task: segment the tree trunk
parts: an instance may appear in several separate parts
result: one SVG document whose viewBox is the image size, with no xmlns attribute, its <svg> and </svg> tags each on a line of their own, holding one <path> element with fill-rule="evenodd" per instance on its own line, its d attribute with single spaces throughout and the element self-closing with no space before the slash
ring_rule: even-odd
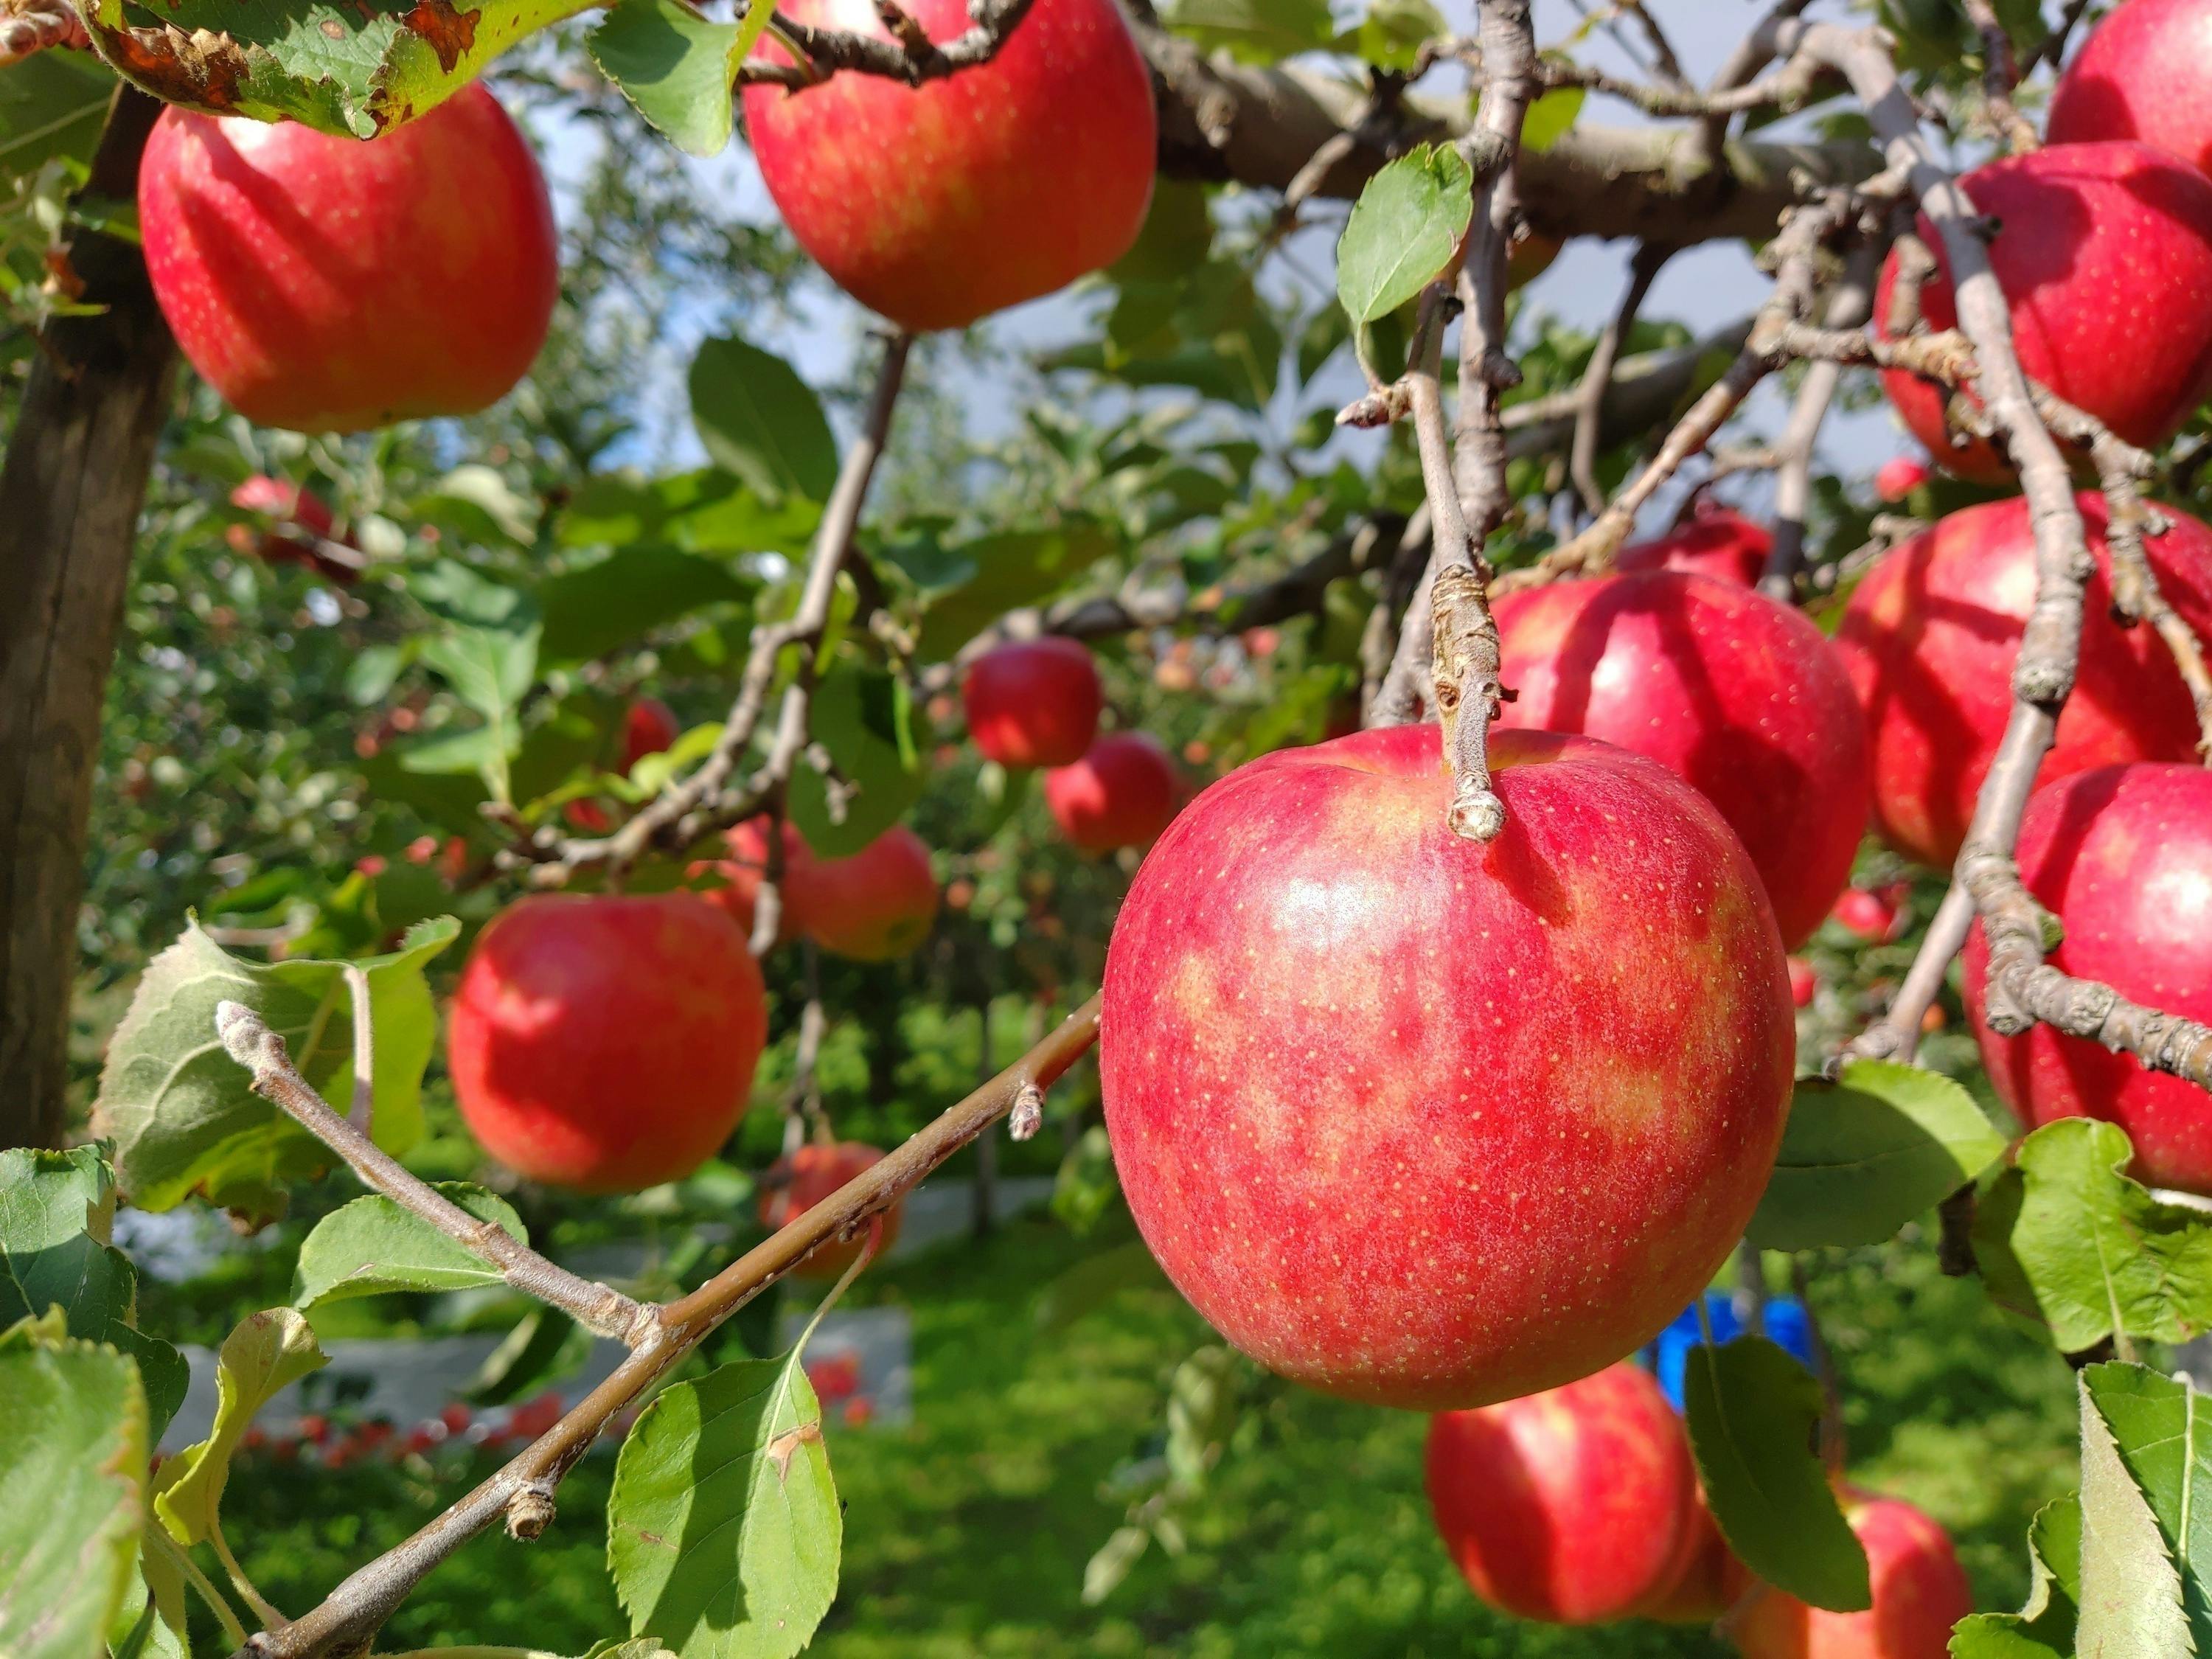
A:
<svg viewBox="0 0 2212 1659">
<path fill-rule="evenodd" d="M 44 330 L 0 473 L 0 1146 L 59 1145 L 64 1132 L 67 1047 L 90 802 L 106 687 L 123 607 L 138 513 L 167 404 L 174 349 L 136 246 L 92 232 L 75 233 L 66 250 L 88 301 L 108 307 L 101 315 L 55 320 Z M 112 104 L 93 163 L 88 194 L 127 202 L 135 196 L 139 156 L 161 104 L 126 86 Z"/>
</svg>

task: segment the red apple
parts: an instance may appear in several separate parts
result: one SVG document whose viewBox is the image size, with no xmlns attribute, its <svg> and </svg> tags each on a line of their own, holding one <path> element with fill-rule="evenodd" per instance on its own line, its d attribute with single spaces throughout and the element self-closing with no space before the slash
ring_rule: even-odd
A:
<svg viewBox="0 0 2212 1659">
<path fill-rule="evenodd" d="M 1494 734 L 1492 756 L 1508 827 L 1488 845 L 1462 839 L 1444 827 L 1451 787 L 1434 726 L 1389 728 L 1262 757 L 1215 783 L 1182 813 L 1139 869 L 1113 929 L 1105 968 L 1101 1068 L 1107 1125 L 1123 1189 L 1148 1246 L 1180 1290 L 1231 1342 L 1280 1374 L 1354 1401 L 1428 1409 L 1464 1408 L 1537 1392 L 1587 1375 L 1647 1341 L 1699 1291 L 1733 1247 L 1765 1185 L 1784 1119 L 1796 1042 L 1783 951 L 1751 862 L 1711 804 L 1657 763 L 1588 738 L 1507 730 Z"/>
<path fill-rule="evenodd" d="M 803 1144 L 785 1164 L 786 1181 L 769 1187 L 760 1199 L 759 1215 L 763 1226 L 780 1231 L 829 1198 L 885 1156 L 881 1149 L 860 1143 Z M 795 1272 L 802 1277 L 834 1279 L 857 1261 L 866 1243 L 867 1230 L 864 1225 L 851 1240 L 830 1239 L 808 1255 Z M 901 1227 L 902 1204 L 895 1203 L 883 1215 L 878 1258 L 888 1252 Z"/>
<path fill-rule="evenodd" d="M 1666 570 L 1523 589 L 1497 602 L 1504 681 L 1520 694 L 1500 710 L 1500 727 L 1581 732 L 1657 759 L 1706 795 L 1744 843 L 1771 900 L 1785 948 L 1808 939 L 1847 880 L 1867 817 L 1870 784 L 1864 724 L 1844 668 L 1820 630 L 1799 612 L 1743 586 Z"/>
<path fill-rule="evenodd" d="M 2201 171 L 2212 173 L 2212 4 L 2206 0 L 2129 0 L 2106 15 L 2083 43 L 2053 90 L 2048 117 L 2048 142 L 2057 145 L 2136 139 L 2175 156 Z"/>
<path fill-rule="evenodd" d="M 1692 1513 L 1686 1527 L 1676 1567 L 1663 1588 L 1633 1610 L 1636 1617 L 1667 1623 L 1709 1625 L 1723 1617 L 1735 1601 L 1746 1572 L 1726 1544 L 1701 1488 L 1693 1494 Z"/>
<path fill-rule="evenodd" d="M 1803 957 L 1793 956 L 1788 958 L 1787 966 L 1793 1005 L 1801 1009 L 1809 1006 L 1816 996 L 1819 982 L 1817 972 L 1811 963 Z"/>
<path fill-rule="evenodd" d="M 1856 588 L 1835 638 L 1867 714 L 1873 750 L 1875 819 L 1884 837 L 1906 856 L 1940 867 L 1954 862 L 2011 708 L 2010 673 L 2036 586 L 2027 504 L 2014 497 L 1951 514 L 1887 556 Z M 2078 497 L 2098 568 L 2087 582 L 2079 673 L 2040 775 L 2046 781 L 2107 763 L 2191 758 L 2198 736 L 2192 703 L 2164 645 L 2147 626 L 2125 630 L 2112 622 L 2103 497 L 2087 492 Z M 2146 540 L 2149 562 L 2167 600 L 2202 638 L 2212 629 L 2212 527 L 2162 504 L 2172 527 Z"/>
<path fill-rule="evenodd" d="M 1174 819 L 1182 795 L 1182 784 L 1170 754 L 1154 738 L 1142 732 L 1118 732 L 1099 738 L 1077 763 L 1048 772 L 1044 789 L 1047 807 L 1067 841 L 1082 851 L 1097 854 L 1149 845 Z"/>
<path fill-rule="evenodd" d="M 1686 1564 L 1696 1503 L 1697 1478 L 1684 1426 L 1656 1382 L 1636 1363 L 1624 1361 L 1559 1389 L 1473 1410 L 1441 1413 L 1431 1419 L 1426 1448 L 1426 1485 L 1434 1517 L 1447 1549 L 1479 1599 L 1519 1618 L 1577 1626 L 1631 1616 L 1670 1588 Z"/>
<path fill-rule="evenodd" d="M 859 962 L 884 962 L 911 953 L 927 939 L 940 900 L 927 846 L 910 829 L 896 824 L 849 857 L 816 860 L 808 872 L 798 924 L 823 951 Z"/>
<path fill-rule="evenodd" d="M 642 697 L 631 702 L 625 714 L 621 770 L 626 775 L 646 756 L 666 750 L 672 745 L 682 731 L 676 716 L 665 703 L 653 697 Z"/>
<path fill-rule="evenodd" d="M 1158 140 L 1150 72 L 1115 0 L 1036 0 L 989 64 L 914 87 L 884 76 L 842 71 L 802 90 L 756 83 L 742 92 L 747 132 L 768 188 L 796 240 L 848 293 L 899 325 L 914 331 L 963 327 L 993 312 L 1042 295 L 1118 258 L 1133 245 L 1150 202 Z M 890 38 L 872 0 L 793 0 L 781 14 L 796 22 L 880 39 Z M 904 9 L 939 44 L 972 26 L 964 0 L 915 0 Z M 755 54 L 783 64 L 791 58 L 766 35 Z"/>
<path fill-rule="evenodd" d="M 1896 895 L 1852 887 L 1838 896 L 1829 917 L 1857 939 L 1869 942 L 1893 940 L 1900 931 L 1900 902 Z"/>
<path fill-rule="evenodd" d="M 1622 548 L 1615 556 L 1614 568 L 1624 574 L 1662 569 L 1701 575 L 1747 587 L 1758 582 L 1773 543 L 1768 530 L 1729 508 L 1703 504 L 1693 517 L 1656 538 Z"/>
<path fill-rule="evenodd" d="M 1103 698 L 1099 677 L 1089 650 L 1073 640 L 1049 636 L 995 647 L 970 664 L 963 680 L 962 696 L 969 731 L 978 750 L 988 758 L 1008 768 L 1063 767 L 1080 760 L 1094 739 Z"/>
<path fill-rule="evenodd" d="M 2002 226 L 1988 246 L 1990 263 L 2010 307 L 2019 358 L 2027 374 L 2137 445 L 2155 448 L 2172 434 L 2212 388 L 2212 180 L 2166 155 L 2138 143 L 2062 144 L 1984 165 L 1959 181 L 1976 208 Z M 1947 389 L 1899 369 L 1884 373 L 1884 385 L 1903 422 L 1950 472 L 1995 483 L 2009 473 L 1986 442 L 1954 448 L 1942 418 Z M 1917 230 L 1942 267 L 1921 287 L 1921 312 L 1931 329 L 1951 329 L 1957 321 L 1940 240 L 1923 216 Z M 1875 307 L 1877 330 L 1887 334 L 1899 256 L 1893 251 L 1883 267 Z"/>
<path fill-rule="evenodd" d="M 1973 1610 L 1971 1588 L 1948 1535 L 1936 1522 L 1910 1503 L 1847 1491 L 1839 1493 L 1846 1518 L 1867 1553 L 1873 1596 L 1872 1608 L 1851 1613 L 1817 1609 L 1771 1587 L 1761 1591 L 1735 1623 L 1733 1634 L 1746 1659 L 1947 1659 L 1952 1627 Z"/>
<path fill-rule="evenodd" d="M 462 1116 L 484 1151 L 519 1173 L 549 1184 L 591 1192 L 631 1191 L 685 1176 L 720 1147 L 744 1113 L 767 1029 L 763 981 L 739 932 L 723 914 L 689 892 L 641 896 L 537 896 L 523 899 L 497 916 L 479 936 L 463 970 L 451 1018 L 448 1058 Z"/>
<path fill-rule="evenodd" d="M 256 474 L 235 488 L 230 496 L 231 505 L 241 510 L 260 514 L 275 521 L 295 525 L 320 538 L 332 535 L 336 523 L 330 507 L 314 492 L 289 481 L 275 478 L 264 474 Z"/>
<path fill-rule="evenodd" d="M 1878 497 L 1886 503 L 1894 504 L 1901 501 L 1928 483 L 1933 473 L 1926 459 L 1915 456 L 1898 455 L 1883 463 L 1875 475 L 1875 487 Z"/>
<path fill-rule="evenodd" d="M 724 833 L 728 859 L 696 863 L 689 867 L 687 877 L 696 879 L 711 872 L 721 884 L 701 890 L 700 896 L 725 912 L 736 922 L 741 933 L 750 939 L 760 889 L 767 872 L 767 819 L 764 816 L 743 822 Z M 782 867 L 779 882 L 780 913 L 775 944 L 787 944 L 803 932 L 802 914 L 817 860 L 798 830 L 787 819 L 781 821 Z"/>
<path fill-rule="evenodd" d="M 2031 892 L 2065 925 L 2064 938 L 2048 959 L 2068 973 L 2111 984 L 2124 997 L 2200 1021 L 2212 1020 L 2212 774 L 2195 765 L 2135 764 L 2081 773 L 2039 789 L 2025 814 L 2018 851 L 2022 876 Z M 2040 1025 L 2011 1039 L 1995 1036 L 1985 1024 L 1986 945 L 1978 922 L 1969 939 L 1964 971 L 1965 1000 L 1992 1084 L 2030 1127 L 2067 1116 L 2093 1116 L 2118 1123 L 2134 1144 L 2136 1175 L 2151 1184 L 2212 1194 L 2212 1115 L 2203 1091 L 2182 1079 L 2147 1071 L 2135 1058 Z"/>
<path fill-rule="evenodd" d="M 558 288 L 556 236 L 546 187 L 528 143 L 489 92 L 474 82 L 422 117 L 368 142 L 322 134 L 297 123 L 216 118 L 172 106 L 163 112 L 147 144 L 139 183 L 140 220 L 151 284 L 184 354 L 234 408 L 256 422 L 308 431 L 355 431 L 406 418 L 474 413 L 503 396 L 526 371 L 544 339 Z"/>
</svg>

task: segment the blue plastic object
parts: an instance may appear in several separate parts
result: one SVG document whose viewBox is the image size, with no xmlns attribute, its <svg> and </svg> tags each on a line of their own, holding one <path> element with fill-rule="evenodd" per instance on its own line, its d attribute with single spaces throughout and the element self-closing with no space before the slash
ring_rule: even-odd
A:
<svg viewBox="0 0 2212 1659">
<path fill-rule="evenodd" d="M 1683 1408 L 1683 1381 L 1687 1355 L 1704 1339 L 1694 1303 L 1674 1321 L 1644 1352 L 1644 1358 L 1668 1400 L 1679 1412 Z M 1813 1368 L 1808 1324 L 1803 1305 L 1793 1297 L 1769 1297 L 1764 1308 L 1764 1334 L 1809 1370 Z M 1731 1297 L 1724 1292 L 1709 1291 L 1704 1300 L 1716 1343 L 1724 1344 L 1743 1332 Z"/>
</svg>

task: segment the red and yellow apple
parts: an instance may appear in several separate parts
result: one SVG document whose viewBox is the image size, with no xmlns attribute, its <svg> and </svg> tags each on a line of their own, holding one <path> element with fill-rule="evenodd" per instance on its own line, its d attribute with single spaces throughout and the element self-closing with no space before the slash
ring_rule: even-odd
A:
<svg viewBox="0 0 2212 1659">
<path fill-rule="evenodd" d="M 814 860 L 806 870 L 803 884 L 793 884 L 792 900 L 799 928 L 824 951 L 853 960 L 876 963 L 909 954 L 927 939 L 939 907 L 939 895 L 927 846 L 909 828 L 895 824 L 852 856 Z"/>
<path fill-rule="evenodd" d="M 2212 174 L 2212 0 L 2128 0 L 2106 15 L 2082 43 L 2052 91 L 2048 119 L 2048 143 L 2063 145 L 2134 139 L 2152 146 Z"/>
<path fill-rule="evenodd" d="M 1947 1533 L 1931 1518 L 1911 1504 L 1844 1489 L 1838 1493 L 1846 1518 L 1867 1553 L 1873 1607 L 1851 1613 L 1818 1609 L 1771 1587 L 1760 1590 L 1734 1624 L 1733 1636 L 1747 1659 L 1947 1659 L 1953 1626 L 1973 1610 L 1971 1588 Z"/>
<path fill-rule="evenodd" d="M 962 685 L 963 702 L 971 737 L 984 757 L 1008 768 L 1065 767 L 1081 760 L 1095 738 L 1103 698 L 1099 677 L 1090 652 L 1077 641 L 1055 635 L 1000 646 L 978 658 L 966 671 Z"/>
<path fill-rule="evenodd" d="M 900 326 L 915 331 L 963 327 L 992 313 L 1054 291 L 1121 257 L 1134 241 L 1151 198 L 1158 135 L 1150 72 L 1115 0 L 1036 0 L 989 63 L 913 87 L 885 76 L 838 71 L 821 83 L 794 89 L 759 82 L 742 91 L 747 132 L 769 191 L 798 242 L 850 295 Z M 872 0 L 793 0 L 781 13 L 797 23 L 885 40 L 891 38 Z M 904 10 L 940 45 L 972 26 L 964 0 L 915 0 Z M 792 61 L 769 35 L 755 53 L 775 63 Z"/>
<path fill-rule="evenodd" d="M 1656 538 L 1620 548 L 1613 561 L 1615 569 L 1624 574 L 1666 569 L 1749 586 L 1759 581 L 1772 545 L 1771 534 L 1763 526 L 1727 507 L 1701 503 L 1694 516 Z"/>
<path fill-rule="evenodd" d="M 489 92 L 473 83 L 424 115 L 368 142 L 324 134 L 296 123 L 213 117 L 173 106 L 163 111 L 146 145 L 137 193 L 147 268 L 156 297 L 185 356 L 233 408 L 258 423 L 313 432 L 356 431 L 408 418 L 471 414 L 503 397 L 524 374 L 544 342 L 558 290 L 556 235 L 545 184 L 527 142 Z"/>
<path fill-rule="evenodd" d="M 1526 590 L 1500 598 L 1495 607 L 1504 683 L 1519 695 L 1500 708 L 1500 727 L 1577 732 L 1604 739 L 1659 761 L 1706 795 L 1743 842 L 1771 901 L 1786 949 L 1808 939 L 1845 884 L 1867 818 L 1870 787 L 1865 726 L 1847 674 L 1826 638 L 1802 614 L 1733 582 L 1657 569 Z"/>
<path fill-rule="evenodd" d="M 883 1158 L 883 1150 L 859 1142 L 807 1143 L 799 1147 L 779 1168 L 760 1197 L 759 1218 L 769 1228 L 777 1231 L 797 1220 Z M 854 1262 L 866 1246 L 868 1230 L 865 1225 L 850 1239 L 827 1241 L 807 1256 L 795 1271 L 802 1278 L 836 1279 Z M 883 1212 L 877 1254 L 879 1259 L 895 1242 L 902 1220 L 902 1201 Z"/>
<path fill-rule="evenodd" d="M 1241 1350 L 1284 1376 L 1354 1401 L 1433 1410 L 1467 1408 L 1559 1386 L 1619 1359 L 1663 1328 L 1727 1258 L 1767 1182 L 1786 1112 L 1796 1040 L 1783 951 L 1755 871 L 1711 805 L 1661 765 L 1588 738 L 1497 732 L 1492 757 L 1508 824 L 1492 843 L 1462 840 L 1444 825 L 1452 789 L 1434 726 L 1379 730 L 1261 757 L 1216 783 L 1184 810 L 1140 866 L 1113 928 L 1105 969 L 1100 1063 L 1107 1124 L 1125 1195 L 1152 1253 L 1197 1310 Z"/>
<path fill-rule="evenodd" d="M 1173 820 L 1182 798 L 1182 785 L 1172 759 L 1157 740 L 1142 732 L 1118 732 L 1099 738 L 1077 763 L 1048 771 L 1043 789 L 1048 811 L 1069 842 L 1082 851 L 1097 854 L 1149 845 Z"/>
<path fill-rule="evenodd" d="M 499 915 L 480 934 L 464 968 L 450 1018 L 448 1060 L 463 1119 L 485 1152 L 520 1174 L 549 1184 L 589 1192 L 626 1192 L 684 1177 L 716 1152 L 743 1115 L 767 1030 L 763 981 L 741 934 L 725 915 L 690 893 L 640 896 L 546 895 L 524 898 Z"/>
<path fill-rule="evenodd" d="M 2064 937 L 2047 958 L 2064 972 L 2109 984 L 2130 1000 L 2199 1021 L 2212 1020 L 2212 772 L 2193 764 L 2133 764 L 2079 773 L 2039 789 L 2024 815 L 2018 848 L 2021 873 L 2031 893 L 2064 925 Z M 2019 1036 L 1998 1037 L 1985 1024 L 1986 943 L 1978 921 L 1968 940 L 1964 970 L 1965 1000 L 1990 1079 L 2002 1098 L 2032 1128 L 2065 1116 L 2094 1116 L 2119 1124 L 2135 1146 L 2134 1173 L 2151 1184 L 2212 1194 L 2212 1105 L 2196 1085 L 2147 1069 L 2135 1058 L 2039 1024 Z"/>
<path fill-rule="evenodd" d="M 2037 585 L 2027 503 L 2016 497 L 1954 512 L 1887 555 L 1854 592 L 1835 637 L 1866 714 L 1873 754 L 1875 819 L 1884 838 L 1909 858 L 1942 867 L 1954 862 L 2011 709 L 2010 672 Z M 2101 495 L 2087 491 L 2078 497 L 2097 568 L 2087 583 L 2079 671 L 2040 776 L 2047 781 L 2105 764 L 2191 758 L 2198 736 L 2191 700 L 2163 644 L 2149 628 L 2123 629 L 2112 621 L 2106 509 Z M 2170 529 L 2145 538 L 2148 561 L 2168 603 L 2203 638 L 2212 628 L 2212 527 L 2162 504 Z"/>
</svg>

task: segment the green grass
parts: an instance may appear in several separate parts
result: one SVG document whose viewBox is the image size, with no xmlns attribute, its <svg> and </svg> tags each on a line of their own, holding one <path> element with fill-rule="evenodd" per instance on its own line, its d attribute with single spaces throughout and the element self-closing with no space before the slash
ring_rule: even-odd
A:
<svg viewBox="0 0 2212 1659">
<path fill-rule="evenodd" d="M 1346 1406 L 1290 1389 L 1268 1390 L 1249 1440 L 1218 1468 L 1178 1559 L 1152 1549 L 1098 1608 L 1080 1602 L 1084 1564 L 1122 1517 L 1101 1486 L 1158 1430 L 1166 1376 L 1206 1335 L 1197 1319 L 1164 1288 L 1131 1288 L 1062 1331 L 1041 1331 L 1034 1304 L 1050 1279 L 1096 1248 L 1042 1220 L 1018 1223 L 979 1246 L 946 1249 L 864 1279 L 865 1300 L 905 1302 L 915 1317 L 916 1422 L 908 1429 L 830 1430 L 832 1462 L 847 1505 L 843 1584 L 813 1651 L 832 1659 L 1009 1659 L 1171 1655 L 1195 1659 L 1477 1656 L 1694 1656 L 1725 1650 L 1704 1633 L 1640 1626 L 1565 1632 L 1497 1619 L 1473 1601 L 1434 1540 L 1420 1487 L 1421 1418 Z M 1942 1279 L 1924 1242 L 1826 1257 L 1814 1293 L 1844 1372 L 1855 1479 L 1918 1500 L 1954 1531 L 1984 1607 L 2015 1607 L 2025 1590 L 2023 1528 L 2035 1505 L 2074 1484 L 2072 1375 L 2047 1346 L 1991 1312 L 1977 1284 Z M 556 1524 L 534 1546 L 481 1537 L 428 1580 L 385 1632 L 384 1650 L 471 1643 L 525 1644 L 574 1655 L 625 1629 L 602 1565 L 603 1511 L 613 1459 L 599 1454 L 569 1477 Z M 489 1465 L 448 1461 L 434 1481 L 387 1467 L 242 1470 L 225 1502 L 229 1529 L 260 1587 L 287 1612 L 300 1612 L 354 1566 L 422 1523 Z"/>
</svg>

